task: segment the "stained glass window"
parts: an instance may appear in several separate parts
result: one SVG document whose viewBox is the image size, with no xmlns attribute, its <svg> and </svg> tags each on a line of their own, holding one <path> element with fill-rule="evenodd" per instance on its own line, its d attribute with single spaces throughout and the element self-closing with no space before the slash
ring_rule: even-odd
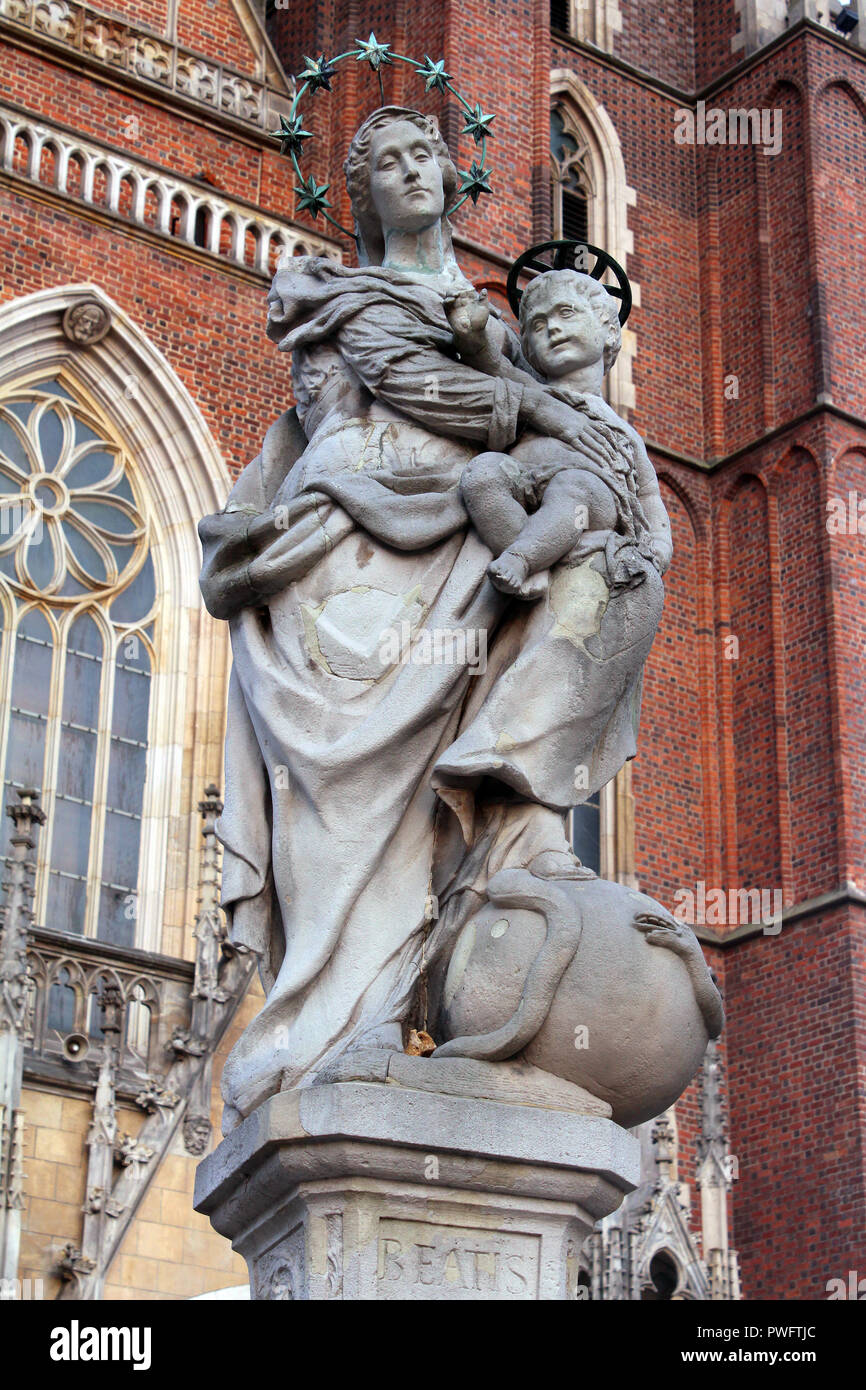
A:
<svg viewBox="0 0 866 1390">
<path fill-rule="evenodd" d="M 36 894 L 37 921 L 53 929 L 94 936 L 122 945 L 134 944 L 143 801 L 147 763 L 155 583 L 147 526 L 125 451 L 103 420 L 58 381 L 9 392 L 0 403 L 0 646 L 4 683 L 0 727 L 0 763 L 6 804 L 16 787 L 38 788 L 48 820 L 40 839 Z M 11 825 L 4 816 L 0 852 L 7 855 Z"/>
</svg>

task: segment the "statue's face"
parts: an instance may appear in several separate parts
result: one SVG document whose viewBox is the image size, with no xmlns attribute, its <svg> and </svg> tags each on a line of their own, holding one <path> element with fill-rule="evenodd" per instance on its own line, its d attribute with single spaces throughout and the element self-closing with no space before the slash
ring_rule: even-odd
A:
<svg viewBox="0 0 866 1390">
<path fill-rule="evenodd" d="M 418 232 L 438 221 L 444 213 L 444 194 L 441 168 L 429 140 L 420 129 L 409 121 L 396 121 L 373 134 L 370 151 L 371 172 L 370 183 L 372 200 L 384 229 L 412 232 Z"/>
<path fill-rule="evenodd" d="M 578 369 L 592 365 L 602 359 L 609 330 L 585 296 L 560 285 L 547 292 L 537 291 L 524 331 L 526 353 L 542 374 L 554 380 Z"/>
</svg>

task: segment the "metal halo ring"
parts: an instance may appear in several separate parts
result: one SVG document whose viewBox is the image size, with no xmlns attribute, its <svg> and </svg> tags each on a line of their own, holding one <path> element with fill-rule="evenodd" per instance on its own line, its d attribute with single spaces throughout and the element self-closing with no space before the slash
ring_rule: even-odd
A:
<svg viewBox="0 0 866 1390">
<path fill-rule="evenodd" d="M 595 267 L 588 273 L 599 282 L 606 270 L 610 269 L 616 277 L 617 285 L 604 286 L 613 297 L 620 300 L 619 317 L 620 324 L 624 325 L 630 314 L 633 302 L 630 282 L 624 269 L 608 252 L 587 242 L 564 239 L 545 242 L 529 248 L 512 264 L 508 276 L 506 288 L 509 304 L 516 317 L 519 312 L 519 306 L 523 291 L 517 287 L 519 278 L 526 269 L 533 269 L 542 274 L 551 270 L 575 269 L 576 251 L 588 253 L 596 258 Z M 553 264 L 549 265 L 542 262 L 539 258 L 550 251 L 555 251 Z"/>
</svg>

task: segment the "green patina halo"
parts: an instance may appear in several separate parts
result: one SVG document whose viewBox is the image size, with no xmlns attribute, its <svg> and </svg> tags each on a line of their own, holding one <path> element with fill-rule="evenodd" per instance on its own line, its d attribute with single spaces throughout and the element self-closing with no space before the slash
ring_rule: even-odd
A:
<svg viewBox="0 0 866 1390">
<path fill-rule="evenodd" d="M 299 163 L 305 141 L 312 138 L 311 132 L 305 130 L 299 111 L 300 102 L 307 92 L 332 91 L 331 82 L 336 76 L 336 65 L 350 58 L 367 63 L 378 78 L 381 99 L 384 105 L 383 66 L 400 62 L 410 65 L 424 81 L 424 91 L 449 92 L 458 101 L 466 119 L 461 134 L 471 134 L 479 149 L 468 170 L 457 170 L 461 180 L 458 200 L 445 212 L 450 218 L 468 198 L 476 205 L 480 196 L 492 192 L 489 183 L 492 170 L 487 164 L 487 140 L 492 137 L 491 124 L 496 117 L 491 113 L 485 113 L 479 104 L 471 105 L 454 86 L 442 60 L 435 62 L 426 54 L 423 62 L 393 52 L 388 44 L 379 43 L 372 31 L 366 41 L 357 40 L 354 48 L 330 59 L 321 53 L 318 58 L 304 57 L 305 66 L 296 79 L 300 84 L 287 117 L 280 115 L 280 127 L 269 135 L 280 142 L 280 154 L 290 156 L 298 181 L 294 190 L 299 198 L 298 209 L 308 211 L 315 221 L 320 212 L 327 221 L 343 234 L 356 241 L 356 234 L 343 226 L 327 211 L 333 206 L 328 199 L 329 183 L 319 185 L 313 175 L 304 176 Z"/>
</svg>

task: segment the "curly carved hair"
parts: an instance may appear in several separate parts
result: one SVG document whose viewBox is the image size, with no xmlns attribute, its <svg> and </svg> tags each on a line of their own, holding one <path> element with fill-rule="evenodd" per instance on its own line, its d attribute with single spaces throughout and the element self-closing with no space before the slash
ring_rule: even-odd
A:
<svg viewBox="0 0 866 1390">
<path fill-rule="evenodd" d="M 523 336 L 534 302 L 545 288 L 551 294 L 558 287 L 569 288 L 588 301 L 600 322 L 606 326 L 608 330 L 604 351 L 604 368 L 605 374 L 611 369 L 621 349 L 621 328 L 617 302 L 601 282 L 582 272 L 565 269 L 541 273 L 528 285 L 521 298 L 519 309 L 519 321 L 520 331 Z M 523 354 L 534 365 L 525 344 Z"/>
<path fill-rule="evenodd" d="M 364 122 L 353 137 L 344 166 L 344 172 L 359 240 L 359 256 L 361 263 L 381 264 L 385 249 L 382 228 L 371 197 L 369 156 L 373 137 L 382 128 L 400 121 L 406 121 L 418 127 L 430 142 L 442 172 L 446 208 L 455 196 L 458 186 L 457 171 L 434 118 L 408 108 L 382 107 L 373 112 Z"/>
</svg>

